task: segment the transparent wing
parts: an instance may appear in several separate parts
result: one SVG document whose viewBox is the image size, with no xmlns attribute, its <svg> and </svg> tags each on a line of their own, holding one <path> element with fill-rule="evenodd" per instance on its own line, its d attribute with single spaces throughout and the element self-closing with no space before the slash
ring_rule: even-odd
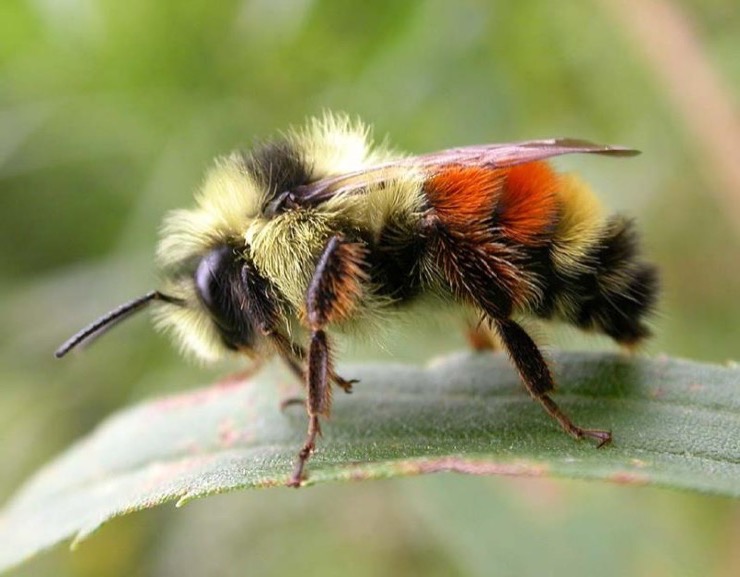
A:
<svg viewBox="0 0 740 577">
<path fill-rule="evenodd" d="M 455 165 L 495 168 L 508 167 L 567 154 L 580 153 L 598 154 L 619 157 L 627 157 L 639 154 L 637 150 L 620 146 L 596 144 L 585 140 L 569 138 L 525 141 L 517 143 L 477 145 L 453 148 L 378 165 L 354 172 L 347 173 L 298 187 L 280 200 L 302 206 L 319 204 L 339 194 L 361 194 L 371 186 L 403 177 L 409 169 L 414 169 L 431 175 L 446 166 Z"/>
<path fill-rule="evenodd" d="M 566 154 L 579 153 L 588 153 L 615 156 L 635 156 L 639 151 L 621 146 L 601 145 L 584 140 L 569 138 L 535 140 L 516 143 L 477 145 L 449 149 L 416 157 L 423 165 L 452 164 L 483 166 L 498 168 L 516 165 Z"/>
</svg>

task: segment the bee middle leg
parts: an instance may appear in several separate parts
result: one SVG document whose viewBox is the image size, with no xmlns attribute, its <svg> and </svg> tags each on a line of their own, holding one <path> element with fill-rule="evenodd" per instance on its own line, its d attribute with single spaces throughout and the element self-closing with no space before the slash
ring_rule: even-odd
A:
<svg viewBox="0 0 740 577">
<path fill-rule="evenodd" d="M 291 341 L 282 334 L 276 332 L 272 332 L 268 335 L 272 340 L 276 350 L 287 367 L 296 377 L 302 383 L 306 383 L 306 368 L 305 366 L 308 355 L 304 347 Z M 356 379 L 345 379 L 339 375 L 330 366 L 329 380 L 349 394 L 352 392 L 352 385 L 360 381 Z M 292 404 L 297 399 L 290 399 L 287 404 Z"/>
<path fill-rule="evenodd" d="M 502 349 L 502 345 L 496 333 L 490 327 L 485 318 L 482 318 L 477 322 L 468 321 L 467 323 L 465 335 L 470 346 L 475 351 L 498 351 Z"/>
<path fill-rule="evenodd" d="M 308 432 L 303 446 L 299 453 L 293 474 L 288 486 L 299 487 L 304 477 L 305 466 L 315 448 L 316 439 L 321 433 L 319 417 L 329 417 L 331 406 L 331 380 L 349 392 L 353 381 L 347 381 L 337 376 L 332 367 L 330 345 L 325 330 L 331 323 L 346 319 L 352 312 L 360 297 L 362 289 L 361 284 L 366 278 L 364 270 L 364 249 L 362 245 L 346 241 L 340 236 L 335 236 L 328 241 L 319 259 L 306 295 L 306 318 L 311 334 L 306 360 L 305 380 L 307 387 L 306 407 L 309 418 Z"/>
</svg>

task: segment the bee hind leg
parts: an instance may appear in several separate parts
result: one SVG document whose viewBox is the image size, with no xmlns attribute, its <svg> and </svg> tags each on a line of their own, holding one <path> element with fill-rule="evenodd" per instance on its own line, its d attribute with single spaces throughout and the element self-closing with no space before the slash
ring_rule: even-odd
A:
<svg viewBox="0 0 740 577">
<path fill-rule="evenodd" d="M 582 428 L 574 424 L 571 420 L 553 400 L 548 393 L 554 389 L 554 383 L 548 366 L 537 346 L 531 338 L 519 324 L 510 319 L 495 319 L 494 324 L 530 395 L 541 404 L 544 409 L 568 434 L 577 439 L 588 438 L 595 439 L 598 448 L 610 443 L 612 439 L 611 432 L 607 430 Z"/>
<path fill-rule="evenodd" d="M 433 219 L 428 226 L 430 235 L 436 239 L 435 251 L 438 267 L 453 293 L 460 302 L 475 304 L 486 316 L 494 326 L 503 345 L 515 365 L 528 392 L 565 431 L 575 438 L 594 438 L 600 447 L 611 442 L 611 432 L 603 430 L 582 428 L 575 425 L 550 397 L 548 393 L 554 389 L 554 383 L 548 366 L 537 346 L 521 326 L 510 318 L 514 309 L 514 298 L 521 289 L 520 275 L 501 245 L 500 240 L 493 231 L 478 228 L 468 219 L 460 219 L 453 209 L 445 208 L 444 212 L 436 211 L 436 223 Z M 484 202 L 483 209 L 493 211 L 494 205 L 488 206 Z"/>
</svg>

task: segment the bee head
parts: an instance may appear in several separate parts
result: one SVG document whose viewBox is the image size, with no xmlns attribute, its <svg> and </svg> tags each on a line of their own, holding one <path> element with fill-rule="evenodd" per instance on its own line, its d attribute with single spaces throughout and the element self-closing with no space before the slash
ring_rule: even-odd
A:
<svg viewBox="0 0 740 577">
<path fill-rule="evenodd" d="M 116 324 L 155 302 L 163 303 L 155 312 L 159 324 L 176 332 L 185 348 L 206 360 L 220 356 L 226 351 L 252 352 L 255 348 L 257 334 L 252 321 L 249 317 L 249 296 L 246 289 L 251 285 L 248 278 L 249 269 L 241 255 L 231 246 L 224 245 L 213 248 L 202 256 L 192 272 L 186 276 L 181 273 L 169 279 L 169 292 L 153 291 L 122 305 L 111 311 L 80 331 L 63 344 L 55 354 L 60 358 L 79 345 L 89 342 L 100 336 Z"/>
<path fill-rule="evenodd" d="M 264 286 L 264 282 L 251 263 L 248 250 L 243 243 L 237 244 L 224 242 L 207 248 L 190 259 L 187 264 L 175 270 L 165 270 L 164 286 L 181 304 L 176 307 L 159 307 L 155 311 L 155 321 L 158 327 L 173 334 L 183 351 L 205 361 L 217 360 L 234 351 L 252 356 L 262 344 L 261 333 L 260 312 L 274 304 L 262 302 L 271 296 Z"/>
<path fill-rule="evenodd" d="M 262 334 L 281 321 L 281 306 L 277 291 L 269 280 L 271 271 L 282 266 L 280 247 L 261 246 L 260 269 L 254 264 L 252 250 L 247 244 L 253 232 L 274 216 L 268 210 L 283 193 L 334 174 L 355 171 L 384 161 L 393 155 L 382 148 L 372 149 L 367 127 L 345 116 L 326 113 L 323 117 L 310 120 L 304 127 L 292 129 L 277 139 L 260 145 L 249 151 L 239 151 L 217 159 L 206 175 L 192 208 L 172 211 L 165 220 L 157 253 L 163 277 L 162 290 L 151 292 L 115 309 L 68 340 L 56 353 L 61 357 L 81 343 L 95 338 L 120 321 L 155 302 L 154 314 L 157 325 L 173 334 L 183 350 L 205 361 L 218 359 L 233 351 L 254 353 L 264 341 Z"/>
<path fill-rule="evenodd" d="M 157 326 L 173 334 L 182 350 L 204 361 L 217 360 L 234 351 L 250 354 L 258 344 L 258 335 L 250 318 L 250 299 L 247 290 L 258 275 L 251 263 L 249 248 L 245 243 L 244 232 L 257 217 L 267 192 L 246 164 L 243 154 L 236 153 L 218 160 L 206 176 L 201 190 L 196 197 L 197 207 L 172 211 L 165 220 L 158 250 L 158 257 L 162 278 L 162 288 L 124 304 L 105 315 L 69 339 L 56 353 L 59 358 L 79 345 L 94 339 L 122 320 L 154 303 L 154 316 Z M 262 284 L 255 289 L 260 292 Z"/>
</svg>

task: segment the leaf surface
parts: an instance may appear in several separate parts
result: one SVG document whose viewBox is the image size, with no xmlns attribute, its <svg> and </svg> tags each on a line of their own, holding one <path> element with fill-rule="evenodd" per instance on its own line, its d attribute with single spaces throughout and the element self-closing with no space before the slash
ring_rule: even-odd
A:
<svg viewBox="0 0 740 577">
<path fill-rule="evenodd" d="M 553 365 L 560 388 L 554 397 L 570 417 L 581 426 L 613 429 L 614 445 L 598 450 L 590 443 L 573 441 L 529 398 L 504 355 L 457 355 L 435 361 L 425 368 L 400 365 L 349 365 L 341 367 L 343 377 L 361 379 L 352 395 L 336 392 L 332 418 L 326 422 L 319 448 L 309 464 L 307 485 L 328 481 L 390 477 L 444 471 L 465 473 L 588 478 L 628 484 L 652 484 L 740 497 L 740 373 L 738 369 L 663 358 L 649 360 L 601 354 L 565 353 L 554 355 Z M 114 415 L 36 474 L 0 512 L 0 569 L 8 568 L 40 551 L 70 538 L 76 543 L 113 517 L 170 501 L 180 504 L 195 498 L 237 489 L 282 486 L 288 478 L 305 433 L 306 415 L 301 405 L 279 410 L 290 378 L 273 367 L 246 381 L 227 380 L 207 388 L 145 402 Z"/>
</svg>

